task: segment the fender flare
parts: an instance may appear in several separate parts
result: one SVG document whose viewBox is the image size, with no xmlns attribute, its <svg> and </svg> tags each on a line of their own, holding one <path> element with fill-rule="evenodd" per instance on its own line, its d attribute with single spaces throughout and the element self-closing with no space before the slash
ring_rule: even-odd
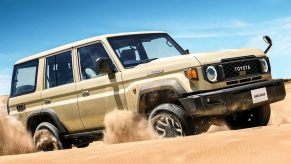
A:
<svg viewBox="0 0 291 164">
<path fill-rule="evenodd" d="M 139 94 L 137 98 L 137 106 L 138 112 L 142 112 L 140 110 L 140 103 L 141 97 L 145 94 L 152 92 L 163 90 L 171 90 L 175 92 L 178 96 L 178 97 L 182 97 L 182 95 L 187 93 L 186 91 L 177 80 L 171 79 L 166 79 L 168 80 L 164 80 L 151 82 L 149 84 L 141 85 L 139 91 L 140 89 Z"/>
<path fill-rule="evenodd" d="M 26 126 L 27 124 L 27 129 L 29 129 L 31 118 L 32 120 L 34 116 L 35 117 L 39 116 L 42 121 L 43 117 L 47 116 L 51 118 L 53 122 L 52 122 L 56 127 L 59 131 L 61 133 L 66 133 L 67 131 L 66 129 L 61 122 L 56 113 L 53 109 L 48 108 L 44 108 L 46 109 L 43 109 L 31 112 L 27 117 L 27 121 Z"/>
</svg>

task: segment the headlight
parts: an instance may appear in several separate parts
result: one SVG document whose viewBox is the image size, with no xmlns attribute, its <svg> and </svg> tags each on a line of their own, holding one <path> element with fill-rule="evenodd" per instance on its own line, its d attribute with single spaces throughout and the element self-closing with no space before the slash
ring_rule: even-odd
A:
<svg viewBox="0 0 291 164">
<path fill-rule="evenodd" d="M 216 68 L 212 66 L 208 66 L 206 70 L 206 75 L 208 80 L 212 82 L 217 82 L 218 75 L 217 72 Z"/>
<path fill-rule="evenodd" d="M 266 59 L 260 59 L 260 61 L 263 73 L 267 73 L 269 71 L 269 67 L 268 63 Z"/>
</svg>

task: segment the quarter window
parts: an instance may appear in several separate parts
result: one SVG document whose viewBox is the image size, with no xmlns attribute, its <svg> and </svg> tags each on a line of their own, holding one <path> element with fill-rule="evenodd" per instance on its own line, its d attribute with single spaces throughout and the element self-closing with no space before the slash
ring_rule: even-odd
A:
<svg viewBox="0 0 291 164">
<path fill-rule="evenodd" d="M 12 81 L 11 90 L 11 96 L 17 96 L 26 94 L 34 92 L 36 88 L 37 76 L 38 64 L 38 60 L 34 60 L 36 61 L 32 61 L 25 63 L 17 65 L 14 68 Z"/>
<path fill-rule="evenodd" d="M 54 56 L 48 57 L 46 60 L 46 88 L 50 88 L 66 84 L 71 83 L 75 80 L 73 80 L 72 60 L 71 52 L 69 51 Z"/>
</svg>

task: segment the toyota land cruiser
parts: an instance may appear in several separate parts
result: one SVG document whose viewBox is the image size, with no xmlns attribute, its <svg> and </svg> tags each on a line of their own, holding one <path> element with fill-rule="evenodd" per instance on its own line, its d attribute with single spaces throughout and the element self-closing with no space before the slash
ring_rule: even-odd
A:
<svg viewBox="0 0 291 164">
<path fill-rule="evenodd" d="M 284 99 L 285 95 L 284 83 L 281 79 L 273 80 L 271 74 L 270 62 L 266 54 L 272 44 L 270 38 L 264 37 L 270 45 L 264 52 L 257 49 L 240 49 L 206 53 L 192 54 L 185 50 L 166 33 L 162 32 L 137 32 L 105 35 L 87 39 L 63 46 L 22 59 L 16 62 L 13 73 L 11 91 L 8 107 L 9 114 L 18 118 L 34 136 L 37 131 L 45 130 L 58 141 L 58 148 L 84 147 L 93 141 L 102 138 L 104 117 L 106 113 L 115 109 L 132 111 L 137 112 L 145 116 L 159 135 L 166 137 L 182 136 L 200 133 L 207 130 L 207 121 L 202 121 L 212 117 L 222 118 L 230 129 L 239 129 L 267 125 L 270 117 L 270 104 Z"/>
</svg>

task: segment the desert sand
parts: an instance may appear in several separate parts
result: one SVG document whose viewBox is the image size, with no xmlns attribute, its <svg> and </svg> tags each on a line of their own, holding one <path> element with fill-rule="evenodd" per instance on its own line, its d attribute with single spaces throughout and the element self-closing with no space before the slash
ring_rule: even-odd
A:
<svg viewBox="0 0 291 164">
<path fill-rule="evenodd" d="M 231 131 L 224 127 L 211 127 L 208 133 L 180 138 L 162 139 L 156 139 L 152 140 L 126 143 L 119 144 L 107 145 L 102 142 L 95 142 L 86 148 L 80 149 L 75 148 L 70 150 L 64 150 L 52 152 L 45 152 L 17 155 L 4 156 L 0 157 L 0 163 L 217 163 L 262 163 L 266 164 L 271 163 L 291 163 L 291 84 L 286 85 L 287 95 L 285 100 L 272 105 L 272 112 L 271 119 L 268 126 L 241 130 Z"/>
</svg>

